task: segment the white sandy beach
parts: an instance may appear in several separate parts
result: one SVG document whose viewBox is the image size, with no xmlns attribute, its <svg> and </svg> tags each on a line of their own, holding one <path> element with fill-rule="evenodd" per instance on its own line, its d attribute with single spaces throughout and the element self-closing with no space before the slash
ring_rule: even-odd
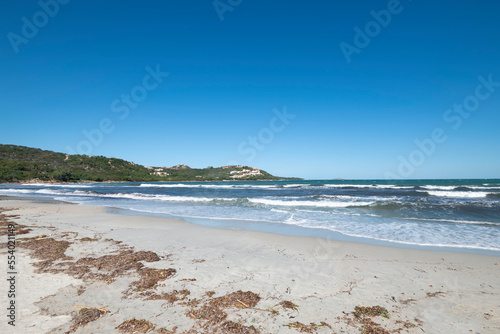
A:
<svg viewBox="0 0 500 334">
<path fill-rule="evenodd" d="M 4 315 L 0 324 L 0 333 L 64 333 L 69 332 L 73 317 L 81 309 L 72 305 L 102 307 L 109 311 L 95 320 L 74 329 L 76 333 L 121 333 L 117 326 L 130 319 L 145 319 L 156 326 L 150 333 L 282 333 L 299 333 L 301 329 L 313 333 L 360 333 L 363 322 L 352 314 L 356 306 L 380 306 L 386 309 L 388 318 L 380 315 L 370 319 L 388 332 L 415 333 L 500 333 L 500 258 L 492 256 L 393 248 L 304 237 L 295 237 L 248 231 L 211 229 L 172 219 L 141 216 L 126 216 L 107 213 L 107 208 L 51 202 L 33 202 L 25 200 L 0 199 L 0 210 L 6 215 L 20 215 L 5 218 L 32 230 L 16 236 L 17 277 L 16 286 L 16 327 L 9 326 Z M 40 261 L 30 250 L 23 247 L 23 238 L 32 238 L 46 234 L 41 239 L 65 240 L 71 243 L 63 254 L 71 258 L 52 261 L 49 268 L 63 268 L 58 263 L 119 253 L 132 247 L 134 252 L 151 251 L 160 256 L 160 261 L 142 262 L 145 267 L 160 269 L 175 268 L 174 275 L 145 290 L 133 290 L 131 283 L 139 279 L 138 271 L 131 270 L 109 282 L 89 277 L 78 278 L 68 272 L 40 272 L 32 265 Z M 239 291 L 252 291 L 261 298 L 254 307 L 241 300 L 239 305 L 226 305 L 221 309 L 228 317 L 219 322 L 188 315 L 190 310 L 198 310 L 215 298 Z M 141 291 L 158 295 L 175 291 L 187 291 L 182 299 L 172 302 L 165 299 L 147 300 Z M 6 279 L 2 279 L 1 305 L 4 312 L 8 304 Z M 2 234 L 0 241 L 5 275 L 7 259 L 6 235 Z M 240 325 L 240 331 L 227 329 L 222 325 L 228 321 Z M 289 309 L 278 304 L 290 300 L 295 306 Z M 105 272 L 103 268 L 91 267 L 93 273 Z M 206 295 L 213 290 L 213 296 Z"/>
</svg>

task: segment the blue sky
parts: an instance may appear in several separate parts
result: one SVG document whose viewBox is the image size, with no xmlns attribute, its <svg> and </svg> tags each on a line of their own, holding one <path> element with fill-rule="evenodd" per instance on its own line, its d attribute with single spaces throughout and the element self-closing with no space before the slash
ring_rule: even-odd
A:
<svg viewBox="0 0 500 334">
<path fill-rule="evenodd" d="M 205 1 L 69 1 L 43 0 L 15 2 L 2 1 L 0 15 L 0 143 L 30 146 L 62 152 L 71 152 L 119 157 L 145 165 L 169 166 L 182 163 L 195 167 L 217 166 L 235 163 L 256 166 L 278 175 L 311 178 L 500 178 L 500 3 L 496 1 L 352 1 L 348 2 L 235 0 Z M 448 111 L 455 104 L 465 104 L 471 111 Z M 346 58 L 340 43 L 357 49 Z M 169 72 L 155 81 L 150 72 Z M 367 36 L 357 36 L 356 27 Z M 432 137 L 437 128 L 440 136 Z"/>
</svg>

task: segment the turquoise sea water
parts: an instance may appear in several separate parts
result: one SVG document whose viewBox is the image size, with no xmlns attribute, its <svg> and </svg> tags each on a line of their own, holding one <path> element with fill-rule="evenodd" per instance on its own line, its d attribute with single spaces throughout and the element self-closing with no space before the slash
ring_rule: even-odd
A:
<svg viewBox="0 0 500 334">
<path fill-rule="evenodd" d="M 100 205 L 129 210 L 143 214 L 177 217 L 193 222 L 217 227 L 260 230 L 291 231 L 296 234 L 336 237 L 374 243 L 388 243 L 401 246 L 448 247 L 496 253 L 500 251 L 500 179 L 484 179 L 479 180 L 326 180 L 228 182 L 93 183 L 87 184 L 0 184 L 0 195 L 59 200 L 86 205 Z"/>
</svg>

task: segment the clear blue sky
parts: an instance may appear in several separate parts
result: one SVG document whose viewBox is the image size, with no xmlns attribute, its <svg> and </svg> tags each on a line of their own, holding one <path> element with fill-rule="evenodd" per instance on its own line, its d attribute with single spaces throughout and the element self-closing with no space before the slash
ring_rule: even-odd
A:
<svg viewBox="0 0 500 334">
<path fill-rule="evenodd" d="M 146 165 L 169 166 L 182 163 L 195 167 L 217 166 L 234 163 L 256 166 L 278 175 L 311 178 L 384 178 L 387 174 L 412 178 L 500 178 L 500 1 L 408 1 L 307 1 L 220 0 L 216 10 L 212 0 L 154 1 L 73 1 L 43 10 L 38 1 L 22 1 L 0 1 L 0 143 L 30 146 L 62 152 L 74 151 L 122 158 Z M 392 10 L 390 21 L 376 23 L 371 11 Z M 148 75 L 147 66 L 170 74 L 158 84 Z M 355 26 L 365 33 L 368 24 L 370 42 L 356 40 Z M 285 109 L 296 117 L 281 121 L 272 110 Z M 347 62 L 340 43 L 358 48 Z M 468 116 L 447 109 L 469 102 Z M 141 99 L 124 102 L 121 98 L 133 92 Z M 480 87 L 479 75 L 487 81 L 491 74 L 492 85 Z M 438 143 L 431 136 L 436 128 L 443 129 Z M 98 134 L 99 124 L 104 119 L 106 133 Z M 414 140 L 426 140 L 427 146 L 419 149 Z M 93 133 L 94 145 L 87 139 L 82 131 Z M 144 90 L 143 79 L 151 90 Z M 478 88 L 481 99 L 474 97 Z"/>
</svg>

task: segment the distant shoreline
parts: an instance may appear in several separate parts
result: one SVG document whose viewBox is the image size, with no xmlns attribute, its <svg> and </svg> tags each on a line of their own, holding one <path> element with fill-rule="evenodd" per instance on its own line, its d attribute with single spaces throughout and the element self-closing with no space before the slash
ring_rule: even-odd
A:
<svg viewBox="0 0 500 334">
<path fill-rule="evenodd" d="M 301 179 L 275 176 L 259 168 L 245 165 L 228 165 L 216 167 L 210 166 L 203 168 L 192 168 L 186 165 L 177 165 L 169 167 L 145 166 L 123 159 L 101 156 L 92 156 L 73 154 L 69 154 L 16 145 L 6 145 L 0 144 L 0 182 L 15 182 L 35 180 L 50 182 L 81 182 L 90 181 L 101 182 L 106 181 L 129 182 L 136 182 L 203 181 L 252 180 Z"/>
<path fill-rule="evenodd" d="M 215 181 L 207 180 L 182 180 L 160 181 L 150 181 L 146 180 L 142 181 L 102 181 L 82 180 L 71 182 L 64 182 L 51 180 L 47 181 L 39 180 L 31 180 L 19 182 L 0 182 L 0 184 L 77 184 L 96 183 L 100 184 L 111 183 L 137 183 L 141 182 L 152 183 L 178 182 L 233 182 L 248 182 L 281 181 L 309 181 L 304 179 L 290 178 L 285 178 L 281 179 L 272 179 L 250 180 L 233 179 L 227 180 L 219 180 Z"/>
<path fill-rule="evenodd" d="M 308 179 L 291 177 L 291 178 L 268 179 L 248 180 L 235 179 L 215 180 L 173 180 L 157 181 L 159 180 L 152 181 L 148 180 L 138 181 L 115 181 L 111 180 L 103 181 L 83 180 L 75 181 L 68 181 L 42 180 L 34 179 L 15 182 L 0 182 L 0 184 L 34 184 L 38 183 L 43 184 L 74 184 L 97 183 L 101 184 L 108 183 L 133 183 L 144 182 L 151 183 L 174 182 L 201 182 L 205 183 L 214 182 L 255 182 L 253 181 L 261 182 L 268 181 L 266 182 L 279 181 L 311 181 L 309 182 L 318 181 L 333 181 L 360 182 L 364 181 L 385 182 L 395 182 L 393 183 L 408 181 L 447 181 L 460 180 L 465 181 L 469 180 L 473 181 L 484 180 L 493 180 L 500 181 L 500 177 L 498 178 L 438 178 L 410 179 L 341 179 L 337 178 L 331 179 Z"/>
</svg>

